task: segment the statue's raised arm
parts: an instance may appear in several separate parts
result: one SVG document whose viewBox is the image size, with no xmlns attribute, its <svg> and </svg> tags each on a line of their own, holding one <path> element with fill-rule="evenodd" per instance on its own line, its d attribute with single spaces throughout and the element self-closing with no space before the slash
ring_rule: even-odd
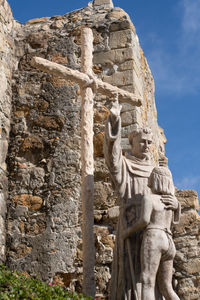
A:
<svg viewBox="0 0 200 300">
<path fill-rule="evenodd" d="M 105 132 L 104 151 L 104 155 L 105 159 L 113 180 L 116 184 L 120 184 L 122 181 L 122 160 L 121 139 L 121 118 L 120 116 L 121 106 L 118 101 L 114 101 L 110 110 L 110 114 L 107 121 Z"/>
<path fill-rule="evenodd" d="M 121 118 L 120 116 L 121 106 L 118 101 L 114 101 L 112 105 L 105 129 L 104 152 L 105 160 L 110 172 L 113 181 L 122 199 L 126 193 L 132 199 L 131 192 L 131 187 L 130 178 L 134 175 L 138 176 L 145 179 L 149 176 L 152 169 L 150 157 L 150 148 L 152 141 L 152 134 L 150 128 L 139 128 L 134 130 L 129 136 L 129 140 L 131 148 L 130 152 L 125 155 L 126 156 L 122 155 L 121 142 Z M 142 181 L 136 181 L 136 193 L 140 193 L 143 194 L 148 184 L 144 184 L 142 179 Z"/>
</svg>

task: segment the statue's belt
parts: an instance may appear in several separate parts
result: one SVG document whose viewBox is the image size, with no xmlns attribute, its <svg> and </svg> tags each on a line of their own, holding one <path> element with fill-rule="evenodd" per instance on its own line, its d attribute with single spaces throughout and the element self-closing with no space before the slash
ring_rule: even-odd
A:
<svg viewBox="0 0 200 300">
<path fill-rule="evenodd" d="M 172 236 L 172 235 L 171 231 L 166 228 L 164 228 L 160 226 L 154 225 L 156 226 L 153 225 L 148 226 L 146 227 L 145 231 L 153 229 L 160 230 L 161 230 L 167 233 Z"/>
</svg>

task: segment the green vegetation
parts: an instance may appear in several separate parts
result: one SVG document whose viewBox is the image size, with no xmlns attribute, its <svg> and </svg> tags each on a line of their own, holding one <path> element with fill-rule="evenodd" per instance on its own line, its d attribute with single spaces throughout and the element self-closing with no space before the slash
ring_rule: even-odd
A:
<svg viewBox="0 0 200 300">
<path fill-rule="evenodd" d="M 59 286 L 45 283 L 38 279 L 23 275 L 16 271 L 12 271 L 3 265 L 0 265 L 0 300 L 12 300 L 10 299 L 17 300 L 65 300 L 91 300 L 91 298 L 85 297 L 82 295 L 75 293 L 70 293 L 65 289 Z"/>
</svg>

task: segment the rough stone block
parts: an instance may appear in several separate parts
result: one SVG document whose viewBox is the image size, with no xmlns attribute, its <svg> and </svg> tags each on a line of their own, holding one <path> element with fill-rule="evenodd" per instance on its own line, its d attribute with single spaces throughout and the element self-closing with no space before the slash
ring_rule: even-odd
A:
<svg viewBox="0 0 200 300">
<path fill-rule="evenodd" d="M 132 33 L 136 33 L 136 31 L 134 26 L 130 20 L 128 19 L 123 20 L 123 21 L 120 19 L 116 20 L 118 21 L 112 23 L 110 26 L 110 30 L 111 32 L 114 31 L 118 31 L 123 30 L 130 29 L 134 32 Z M 117 15 L 121 15 L 119 14 L 115 14 L 117 18 Z M 112 16 L 111 14 L 111 18 L 112 20 Z"/>
<path fill-rule="evenodd" d="M 64 117 L 60 116 L 39 116 L 35 121 L 34 119 L 34 124 L 37 126 L 42 127 L 48 130 L 54 130 L 61 131 L 64 125 Z"/>
<path fill-rule="evenodd" d="M 109 287 L 109 281 L 111 277 L 111 275 L 110 270 L 108 266 L 96 266 L 95 269 L 96 270 L 95 274 L 95 278 L 97 285 L 97 290 L 96 290 L 98 297 L 96 298 L 99 299 L 105 299 L 104 295 L 107 295 Z M 99 295 L 98 294 L 100 291 L 101 293 Z M 102 292 L 103 294 L 103 295 L 101 294 Z"/>
<path fill-rule="evenodd" d="M 193 259 L 184 263 L 181 265 L 181 269 L 185 271 L 188 274 L 199 274 L 200 272 L 200 258 L 197 257 Z"/>
<path fill-rule="evenodd" d="M 113 196 L 113 191 L 111 187 L 110 186 L 99 181 L 94 183 L 94 208 L 97 210 L 105 209 L 111 207 L 115 205 L 115 200 Z"/>
<path fill-rule="evenodd" d="M 133 110 L 133 106 L 130 104 L 126 103 L 122 103 L 122 106 L 121 113 Z"/>
<path fill-rule="evenodd" d="M 127 126 L 123 127 L 121 131 L 122 138 L 127 138 L 132 131 L 136 129 L 137 129 L 138 125 L 138 121 L 137 123 Z"/>
<path fill-rule="evenodd" d="M 108 108 L 107 108 L 104 106 L 97 110 L 95 110 L 94 115 L 94 123 L 99 124 L 104 123 L 108 117 L 109 116 L 109 112 Z"/>
<path fill-rule="evenodd" d="M 128 85 L 129 85 L 133 83 L 133 79 L 134 75 L 132 70 L 126 70 L 128 71 L 121 72 L 117 72 L 110 76 L 104 76 L 103 79 L 104 81 L 113 85 L 119 86 Z"/>
<path fill-rule="evenodd" d="M 121 20 L 126 19 L 130 20 L 130 18 L 128 14 L 122 9 L 118 7 L 114 8 L 108 15 L 108 18 L 112 20 L 118 20 L 123 21 Z"/>
<path fill-rule="evenodd" d="M 127 61 L 123 62 L 125 63 L 120 64 L 119 69 L 119 71 L 130 70 L 135 70 L 136 73 L 139 78 L 141 75 L 141 71 L 140 66 L 134 61 L 136 60 L 129 60 Z"/>
<path fill-rule="evenodd" d="M 109 64 L 113 64 L 115 55 L 115 52 L 112 50 L 104 52 L 98 52 L 94 53 L 93 62 L 95 64 L 103 64 L 101 65 Z"/>
<path fill-rule="evenodd" d="M 122 89 L 126 90 L 127 91 L 140 96 L 143 95 L 142 90 L 142 85 L 143 84 L 139 85 L 140 89 L 141 90 L 139 90 L 137 85 L 131 84 L 133 85 L 127 85 L 122 87 Z"/>
<path fill-rule="evenodd" d="M 101 65 L 111 64 L 116 63 L 114 64 L 119 64 L 123 63 L 128 60 L 134 59 L 134 55 L 133 50 L 130 46 L 129 48 L 121 49 L 110 50 L 105 52 L 100 52 L 94 53 L 94 58 L 93 60 L 94 64 L 103 64 Z"/>
<path fill-rule="evenodd" d="M 119 216 L 119 206 L 115 206 L 113 207 L 108 209 L 108 215 L 109 219 L 117 219 Z"/>
<path fill-rule="evenodd" d="M 10 252 L 10 256 L 15 259 L 18 259 L 23 258 L 29 254 L 31 253 L 29 252 L 31 252 L 33 248 L 28 246 L 24 244 L 22 244 L 18 245 L 15 249 L 12 249 L 15 251 Z"/>
<path fill-rule="evenodd" d="M 95 135 L 94 136 L 93 140 L 94 148 L 94 155 L 97 157 L 103 157 L 104 155 L 103 147 L 104 137 L 104 132 L 101 132 Z"/>
<path fill-rule="evenodd" d="M 113 4 L 112 0 L 94 0 L 93 4 L 95 8 L 96 7 L 101 6 L 111 8 L 115 7 L 113 5 Z"/>
<path fill-rule="evenodd" d="M 43 47 L 47 46 L 47 39 L 49 38 L 48 34 L 44 34 L 43 32 L 37 33 L 38 32 L 34 33 L 36 32 L 32 33 L 27 37 L 27 40 L 31 47 L 34 49 L 45 48 Z"/>
<path fill-rule="evenodd" d="M 119 87 L 130 86 L 131 84 L 133 88 L 134 89 L 130 91 L 133 93 L 137 93 L 138 95 L 142 95 L 142 83 L 141 81 L 134 70 L 128 70 L 121 72 L 117 72 L 113 74 L 110 76 L 104 76 L 103 79 L 106 82 Z"/>
<path fill-rule="evenodd" d="M 200 283 L 199 278 L 198 276 L 193 278 L 192 279 L 190 274 L 190 278 L 183 278 L 179 279 L 178 284 L 178 293 L 180 297 L 181 300 L 187 300 L 191 299 L 192 300 L 197 300 L 199 299 L 200 289 Z"/>
<path fill-rule="evenodd" d="M 95 161 L 95 170 L 94 177 L 95 181 L 100 181 L 104 182 L 108 181 L 109 175 L 109 174 L 108 170 L 106 166 L 103 158 L 99 158 L 97 157 Z"/>
<path fill-rule="evenodd" d="M 187 251 L 187 247 L 198 247 L 198 242 L 195 236 L 193 235 L 182 235 L 176 234 L 176 231 L 173 231 L 175 244 L 176 244 L 176 249 L 179 251 L 185 252 Z"/>
<path fill-rule="evenodd" d="M 115 52 L 115 62 L 122 63 L 128 60 L 133 59 L 134 59 L 134 53 L 132 48 L 130 47 L 128 47 L 124 49 L 116 49 Z"/>
<path fill-rule="evenodd" d="M 98 263 L 103 264 L 111 263 L 112 261 L 113 252 L 114 244 L 114 236 L 109 234 L 109 228 L 105 226 L 99 226 L 95 225 L 94 228 L 94 232 L 96 236 L 96 259 Z"/>
<path fill-rule="evenodd" d="M 16 203 L 17 204 L 27 207 L 31 210 L 38 210 L 42 207 L 43 203 L 43 202 L 42 198 L 38 196 L 34 196 L 31 194 L 20 194 L 22 195 L 17 195 L 13 197 L 12 201 Z"/>
<path fill-rule="evenodd" d="M 35 150 L 40 151 L 42 150 L 44 146 L 43 145 L 42 139 L 37 136 L 28 136 L 30 137 L 26 137 L 21 145 L 20 149 L 22 152 L 31 151 Z"/>
<path fill-rule="evenodd" d="M 187 209 L 189 208 L 194 209 L 198 212 L 199 208 L 199 202 L 197 192 L 190 190 L 179 190 L 176 192 L 176 196 L 178 199 L 180 201 L 182 210 Z"/>
<path fill-rule="evenodd" d="M 196 211 L 192 210 L 182 214 L 179 224 L 178 224 L 174 226 L 175 230 L 174 232 L 176 236 L 179 235 L 186 234 L 195 235 L 199 235 L 200 227 L 200 217 Z"/>
<path fill-rule="evenodd" d="M 28 234 L 26 235 L 36 236 L 44 232 L 45 231 L 47 226 L 46 225 L 45 216 L 40 215 L 38 216 L 34 216 L 34 218 L 30 219 L 29 218 L 29 222 L 20 221 L 19 226 L 19 228 L 22 234 Z"/>
<path fill-rule="evenodd" d="M 126 112 L 125 112 L 121 114 L 122 124 L 122 126 L 126 126 L 131 125 L 135 123 L 137 123 L 139 116 L 140 113 L 138 111 L 134 110 Z"/>
<path fill-rule="evenodd" d="M 111 32 L 110 35 L 109 45 L 111 49 L 123 48 L 130 47 L 131 43 L 132 43 L 134 38 L 134 34 L 133 34 L 132 30 L 128 29 L 126 30 Z"/>
<path fill-rule="evenodd" d="M 119 68 L 120 71 L 129 70 L 134 69 L 134 60 L 131 60 L 127 61 L 121 64 Z"/>
<path fill-rule="evenodd" d="M 94 219 L 95 223 L 97 223 L 101 221 L 103 216 L 104 211 L 100 210 L 94 210 Z"/>
</svg>

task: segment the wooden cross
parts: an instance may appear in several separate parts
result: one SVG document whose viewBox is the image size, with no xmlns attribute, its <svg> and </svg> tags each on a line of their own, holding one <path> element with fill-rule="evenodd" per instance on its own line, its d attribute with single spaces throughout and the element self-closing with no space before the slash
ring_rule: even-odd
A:
<svg viewBox="0 0 200 300">
<path fill-rule="evenodd" d="M 93 208 L 94 186 L 94 171 L 93 148 L 93 103 L 94 95 L 92 87 L 94 84 L 96 91 L 107 96 L 112 100 L 116 93 L 120 102 L 125 102 L 135 106 L 141 106 L 141 98 L 131 93 L 111 85 L 93 77 L 93 73 L 92 69 L 93 63 L 93 34 L 90 28 L 83 27 L 81 37 L 81 49 L 82 53 L 81 58 L 82 72 L 77 71 L 39 57 L 34 57 L 31 62 L 32 66 L 41 70 L 75 82 L 79 84 L 81 88 L 82 105 L 81 110 L 82 114 L 81 119 L 81 150 L 82 172 L 81 192 L 83 216 L 82 232 L 83 244 L 83 293 L 88 296 L 92 296 L 94 299 L 95 293 L 95 281 L 94 277 L 95 255 L 95 251 L 93 229 L 94 221 Z"/>
</svg>

